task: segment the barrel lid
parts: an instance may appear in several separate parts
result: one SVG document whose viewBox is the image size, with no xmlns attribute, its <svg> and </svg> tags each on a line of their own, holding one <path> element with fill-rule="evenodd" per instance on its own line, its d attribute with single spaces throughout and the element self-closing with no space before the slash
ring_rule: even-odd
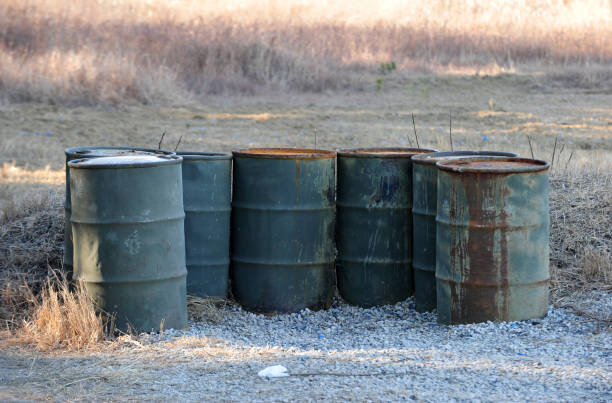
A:
<svg viewBox="0 0 612 403">
<path fill-rule="evenodd" d="M 422 148 L 394 147 L 387 147 L 385 148 L 347 148 L 338 150 L 338 156 L 342 157 L 359 158 L 409 158 L 415 154 L 430 153 L 438 151 L 434 149 Z"/>
<path fill-rule="evenodd" d="M 478 157 L 470 158 L 468 157 L 449 160 L 440 161 L 436 164 L 440 170 L 453 172 L 492 173 L 508 174 L 515 173 L 519 173 L 538 172 L 547 170 L 549 166 L 548 162 L 540 160 L 514 157 L 505 158 L 493 157 L 489 158 L 483 157 Z"/>
<path fill-rule="evenodd" d="M 232 155 L 228 153 L 203 152 L 187 151 L 177 151 L 175 155 L 179 155 L 185 160 L 232 160 Z"/>
<path fill-rule="evenodd" d="M 65 153 L 68 159 L 89 158 L 111 157 L 115 156 L 130 155 L 173 155 L 176 153 L 169 151 L 134 147 L 114 146 L 87 146 L 85 147 L 74 147 L 66 149 Z"/>
<path fill-rule="evenodd" d="M 436 165 L 437 162 L 452 159 L 458 159 L 472 156 L 495 157 L 519 157 L 519 154 L 510 152 L 492 151 L 453 151 L 449 152 L 439 152 L 424 154 L 418 154 L 413 156 L 412 159 L 413 163 L 425 165 Z"/>
<path fill-rule="evenodd" d="M 233 157 L 250 158 L 283 159 L 327 159 L 336 157 L 336 152 L 318 149 L 286 148 L 249 148 L 247 149 L 240 149 L 232 151 Z"/>
<path fill-rule="evenodd" d="M 134 168 L 141 168 L 167 165 L 180 164 L 182 161 L 182 157 L 174 155 L 121 155 L 117 156 L 77 159 L 69 162 L 69 167 L 72 168 L 99 169 L 111 169 Z"/>
</svg>

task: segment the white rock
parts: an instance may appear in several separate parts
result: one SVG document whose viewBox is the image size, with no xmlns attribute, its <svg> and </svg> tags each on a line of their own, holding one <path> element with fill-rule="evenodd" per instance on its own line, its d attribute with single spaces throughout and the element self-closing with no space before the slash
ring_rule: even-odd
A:
<svg viewBox="0 0 612 403">
<path fill-rule="evenodd" d="M 271 366 L 264 369 L 258 372 L 258 376 L 263 377 L 273 378 L 278 377 L 285 377 L 290 375 L 288 372 L 287 368 L 281 365 L 274 365 L 276 366 Z"/>
</svg>

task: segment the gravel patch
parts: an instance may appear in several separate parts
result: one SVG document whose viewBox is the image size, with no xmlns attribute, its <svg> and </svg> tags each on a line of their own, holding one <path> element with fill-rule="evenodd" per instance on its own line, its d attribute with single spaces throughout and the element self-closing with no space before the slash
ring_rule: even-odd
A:
<svg viewBox="0 0 612 403">
<path fill-rule="evenodd" d="M 11 368 L 1 373 L 0 398 L 27 396 L 35 400 L 51 397 L 60 400 L 128 400 L 132 399 L 196 401 L 339 401 L 612 401 L 612 333 L 608 322 L 578 315 L 568 309 L 551 307 L 546 318 L 520 322 L 446 326 L 436 324 L 436 314 L 414 312 L 412 300 L 393 305 L 368 309 L 355 308 L 337 299 L 330 310 L 315 312 L 307 310 L 289 315 L 260 315 L 247 312 L 234 303 L 225 306 L 215 322 L 192 322 L 186 330 L 166 330 L 161 334 L 149 334 L 116 342 L 106 351 L 85 355 L 26 358 L 0 354 L 0 367 Z M 257 373 L 273 364 L 287 367 L 290 376 L 279 378 L 262 378 Z M 607 309 L 610 295 L 599 295 L 602 309 Z M 593 297 L 591 310 L 597 310 L 597 301 Z"/>
<path fill-rule="evenodd" d="M 350 306 L 336 300 L 331 310 L 315 312 L 306 309 L 298 314 L 266 316 L 246 312 L 236 305 L 227 306 L 220 324 L 193 323 L 187 331 L 169 331 L 161 335 L 150 335 L 144 338 L 153 343 L 170 343 L 177 338 L 204 338 L 221 341 L 223 347 L 234 352 L 238 359 L 221 368 L 221 372 L 202 375 L 197 381 L 199 391 L 213 394 L 223 390 L 223 397 L 232 400 L 255 399 L 267 400 L 324 399 L 355 400 L 452 400 L 575 401 L 580 399 L 608 401 L 612 398 L 612 385 L 610 380 L 612 343 L 610 328 L 600 321 L 576 315 L 567 310 L 551 308 L 545 318 L 531 321 L 450 326 L 437 325 L 435 313 L 420 314 L 415 311 L 411 300 L 391 306 L 363 309 Z M 280 364 L 286 367 L 291 375 L 287 378 L 267 379 L 257 378 L 257 372 L 267 366 Z"/>
</svg>

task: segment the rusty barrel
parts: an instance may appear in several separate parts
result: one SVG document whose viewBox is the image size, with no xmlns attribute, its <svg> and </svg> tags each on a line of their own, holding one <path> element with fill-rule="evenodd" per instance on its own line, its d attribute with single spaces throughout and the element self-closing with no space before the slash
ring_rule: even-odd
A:
<svg viewBox="0 0 612 403">
<path fill-rule="evenodd" d="M 181 151 L 176 153 L 182 157 L 183 200 L 185 213 L 185 236 L 187 279 L 187 293 L 201 297 L 227 297 L 229 278 L 230 219 L 231 207 L 231 174 L 232 158 L 231 154 Z"/>
<path fill-rule="evenodd" d="M 186 281 L 183 197 L 181 167 L 182 158 L 177 156 L 147 155 L 138 155 L 75 160 L 69 161 L 72 211 L 71 221 L 74 244 L 75 279 L 82 280 L 99 310 L 115 316 L 116 327 L 121 330 L 154 331 L 164 328 L 180 328 L 186 326 Z"/>
<path fill-rule="evenodd" d="M 425 154 L 419 154 L 412 157 L 413 181 L 413 205 L 412 209 L 413 223 L 413 260 L 412 264 L 414 275 L 414 291 L 415 309 L 419 312 L 432 311 L 436 309 L 436 282 L 435 278 L 436 260 L 436 222 L 437 200 L 437 184 L 438 170 L 435 163 L 444 160 L 462 158 L 469 156 L 481 156 L 518 157 L 518 154 L 509 152 L 487 151 L 457 151 L 455 152 L 440 152 Z"/>
<path fill-rule="evenodd" d="M 472 323 L 487 321 L 513 321 L 541 317 L 547 313 L 549 286 L 549 198 L 548 162 L 519 158 L 467 158 L 439 162 L 437 203 L 436 256 L 437 304 L 439 322 L 446 324 Z"/>
<path fill-rule="evenodd" d="M 107 157 L 124 155 L 128 156 L 133 155 L 161 154 L 166 155 L 174 154 L 171 152 L 144 148 L 124 147 L 102 146 L 90 146 L 88 147 L 76 147 L 65 149 L 66 164 L 65 166 L 66 182 L 65 201 L 64 205 L 65 209 L 64 232 L 64 269 L 68 280 L 71 280 L 73 271 L 73 243 L 70 218 L 71 220 L 70 178 L 70 171 L 68 163 L 74 159 Z"/>
<path fill-rule="evenodd" d="M 334 264 L 335 180 L 336 152 L 320 150 L 282 148 L 257 148 L 234 151 L 233 192 L 231 234 L 231 265 L 230 274 L 233 297 L 247 309 L 262 312 L 296 312 L 305 308 L 314 309 L 326 309 L 331 305 L 335 289 L 335 275 Z"/>
<path fill-rule="evenodd" d="M 411 296 L 413 290 L 412 271 L 412 170 L 411 157 L 416 154 L 429 153 L 437 150 L 405 148 L 358 148 L 338 151 L 338 184 L 336 240 L 338 249 L 337 266 L 338 289 L 342 298 L 351 304 L 367 307 L 395 303 Z"/>
</svg>

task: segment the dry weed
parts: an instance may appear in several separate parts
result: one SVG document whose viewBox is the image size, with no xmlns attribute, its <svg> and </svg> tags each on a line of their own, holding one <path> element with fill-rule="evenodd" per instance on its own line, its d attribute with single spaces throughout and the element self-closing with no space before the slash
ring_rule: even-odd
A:
<svg viewBox="0 0 612 403">
<path fill-rule="evenodd" d="M 50 274 L 50 269 L 61 269 L 63 257 L 63 212 L 61 208 L 61 201 L 56 197 L 51 197 L 45 191 L 41 197 L 24 197 L 12 199 L 10 203 L 4 205 L 0 211 L 0 302 L 0 320 L 5 322 L 9 326 L 13 326 L 29 315 L 32 307 L 32 296 L 39 295 Z"/>
<path fill-rule="evenodd" d="M 13 342 L 34 346 L 43 351 L 58 349 L 81 349 L 92 346 L 105 339 L 108 327 L 101 314 L 96 313 L 93 302 L 87 292 L 82 282 L 77 283 L 72 291 L 66 278 L 49 278 L 43 288 L 40 298 L 33 302 L 34 308 L 33 314 L 31 319 L 24 320 L 23 325 L 17 332 L 17 337 Z"/>
<path fill-rule="evenodd" d="M 224 309 L 227 305 L 227 300 L 220 298 L 215 298 L 211 297 L 207 298 L 203 298 L 192 295 L 187 295 L 187 309 L 189 317 L 198 321 L 209 321 L 213 323 L 219 323 L 223 319 Z"/>
<path fill-rule="evenodd" d="M 579 172 L 569 173 L 564 171 L 555 174 L 551 179 L 550 205 L 551 209 L 551 266 L 552 300 L 554 304 L 563 299 L 565 305 L 574 293 L 578 299 L 580 293 L 594 289 L 612 290 L 612 172 Z"/>
<path fill-rule="evenodd" d="M 222 92 L 252 93 L 261 88 L 280 88 L 304 91 L 324 91 L 332 89 L 373 87 L 381 63 L 396 62 L 399 69 L 444 72 L 490 72 L 552 70 L 551 78 L 580 86 L 612 85 L 609 79 L 603 82 L 597 78 L 608 73 L 612 55 L 612 9 L 606 0 L 589 0 L 588 5 L 544 0 L 521 2 L 475 0 L 469 3 L 440 0 L 426 2 L 387 0 L 382 2 L 370 0 L 305 3 L 301 1 L 231 1 L 214 3 L 197 1 L 173 2 L 158 0 L 93 1 L 41 0 L 36 1 L 8 0 L 0 4 L 0 90 L 8 101 L 35 101 L 86 104 L 132 102 L 149 103 L 182 101 Z M 567 67 L 572 69 L 567 75 L 561 71 Z"/>
</svg>

